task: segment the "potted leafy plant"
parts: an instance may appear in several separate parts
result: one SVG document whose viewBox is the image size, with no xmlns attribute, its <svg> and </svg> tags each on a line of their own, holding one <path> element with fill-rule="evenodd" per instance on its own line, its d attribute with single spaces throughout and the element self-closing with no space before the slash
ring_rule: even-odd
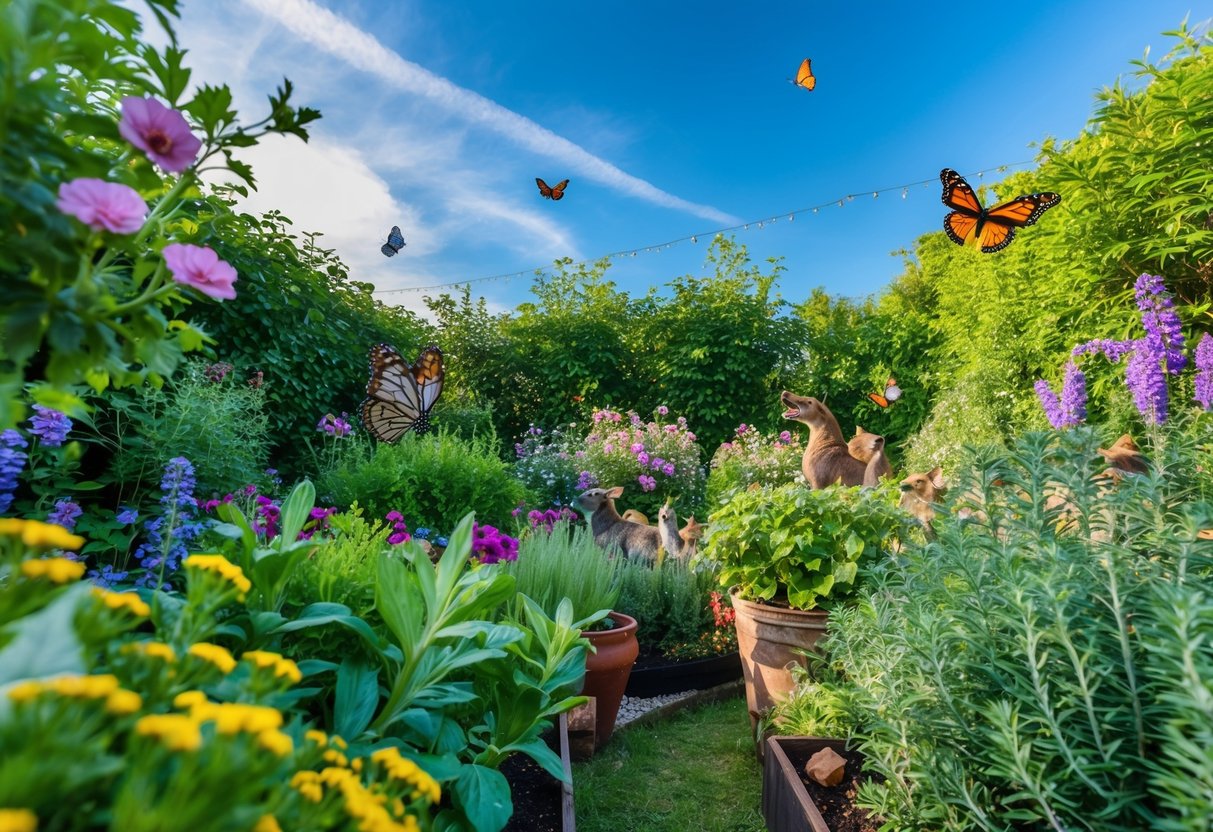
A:
<svg viewBox="0 0 1213 832">
<path fill-rule="evenodd" d="M 531 598 L 551 616 L 564 598 L 571 602 L 574 618 L 599 622 L 582 633 L 595 649 L 587 658 L 583 695 L 595 697 L 595 746 L 605 743 L 612 733 L 623 694 L 639 649 L 636 636 L 638 625 L 635 618 L 613 609 L 619 597 L 623 558 L 607 558 L 587 527 L 557 521 L 551 532 L 539 527 L 520 542 L 518 559 L 504 567 L 516 578 L 518 595 Z"/>
<path fill-rule="evenodd" d="M 812 490 L 798 484 L 741 491 L 710 517 L 709 530 L 702 549 L 704 557 L 720 565 L 720 583 L 730 589 L 751 719 L 756 726 L 759 715 L 787 695 L 795 684 L 788 666 L 804 663 L 804 654 L 824 634 L 828 609 L 852 596 L 860 565 L 877 557 L 883 545 L 904 522 L 888 486 L 874 489 L 839 488 Z"/>
</svg>

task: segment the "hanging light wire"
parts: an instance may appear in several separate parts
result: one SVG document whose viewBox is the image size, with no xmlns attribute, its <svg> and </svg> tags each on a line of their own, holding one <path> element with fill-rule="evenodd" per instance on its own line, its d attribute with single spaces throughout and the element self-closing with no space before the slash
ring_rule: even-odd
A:
<svg viewBox="0 0 1213 832">
<path fill-rule="evenodd" d="M 774 215 L 755 220 L 749 220 L 732 226 L 699 232 L 653 245 L 628 248 L 581 261 L 579 265 L 598 260 L 627 256 L 635 257 L 637 252 L 668 248 L 683 242 L 697 243 L 700 237 L 707 237 L 742 230 L 748 230 L 750 225 L 757 224 L 761 227 L 766 224 L 772 224 L 786 216 L 788 222 L 793 221 L 796 215 L 810 213 L 817 214 L 819 209 L 833 206 L 844 207 L 847 201 L 853 201 L 855 193 L 868 193 L 867 189 L 862 189 L 817 205 L 791 211 L 784 211 Z M 463 286 L 475 283 L 510 279 L 533 274 L 546 268 L 547 264 L 535 268 L 432 285 L 380 290 L 376 290 L 371 294 L 386 294 L 425 291 Z M 908 194 L 908 189 L 920 185 L 926 186 L 938 181 L 938 176 L 927 179 L 871 190 L 873 199 L 882 193 L 900 191 L 904 200 Z M 1032 159 L 990 167 L 967 175 L 980 178 L 989 172 L 1005 172 L 1010 168 L 1033 164 Z"/>
</svg>

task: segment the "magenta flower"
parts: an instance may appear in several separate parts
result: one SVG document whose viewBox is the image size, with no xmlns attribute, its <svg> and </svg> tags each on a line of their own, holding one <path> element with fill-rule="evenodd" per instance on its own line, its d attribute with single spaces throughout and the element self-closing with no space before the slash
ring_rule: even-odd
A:
<svg viewBox="0 0 1213 832">
<path fill-rule="evenodd" d="M 638 478 L 638 482 L 641 486 L 643 492 L 650 492 L 656 489 L 656 480 L 651 476 L 642 474 Z"/>
<path fill-rule="evenodd" d="M 636 442 L 631 445 L 629 449 L 634 454 L 638 454 L 644 451 L 645 447 L 643 443 Z"/>
<path fill-rule="evenodd" d="M 650 455 L 646 452 L 641 451 L 637 456 L 637 460 L 641 466 L 647 466 L 650 461 Z"/>
<path fill-rule="evenodd" d="M 119 133 L 134 146 L 144 151 L 151 160 L 164 170 L 177 173 L 186 170 L 194 161 L 202 145 L 201 141 L 192 134 L 183 115 L 176 110 L 167 107 L 154 99 L 129 96 L 122 100 L 122 116 L 119 125 Z"/>
<path fill-rule="evenodd" d="M 233 285 L 237 278 L 236 270 L 229 264 L 219 259 L 217 254 L 212 249 L 189 244 L 172 243 L 164 248 L 162 254 L 176 282 L 192 287 L 209 296 L 218 299 L 232 299 L 237 296 Z"/>
<path fill-rule="evenodd" d="M 79 178 L 60 185 L 56 207 L 62 212 L 76 218 L 96 231 L 104 230 L 120 234 L 129 234 L 138 231 L 142 226 L 149 208 L 139 194 L 128 186 L 93 178 Z"/>
<path fill-rule="evenodd" d="M 667 415 L 669 411 L 668 407 L 664 405 L 659 405 L 656 410 L 657 414 L 662 416 Z"/>
<path fill-rule="evenodd" d="M 674 476 L 676 470 L 675 466 L 671 463 L 666 462 L 662 467 L 662 472 L 667 476 Z"/>
</svg>

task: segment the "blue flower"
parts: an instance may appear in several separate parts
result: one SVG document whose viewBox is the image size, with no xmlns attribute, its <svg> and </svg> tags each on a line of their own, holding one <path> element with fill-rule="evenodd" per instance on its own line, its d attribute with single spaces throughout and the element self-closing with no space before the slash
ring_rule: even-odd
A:
<svg viewBox="0 0 1213 832">
<path fill-rule="evenodd" d="M 118 571 L 110 564 L 103 564 L 99 569 L 89 570 L 87 575 L 88 579 L 98 586 L 104 588 L 112 588 L 120 582 L 125 580 L 130 573 L 127 571 Z"/>
<path fill-rule="evenodd" d="M 22 450 L 29 445 L 17 430 L 7 429 L 0 433 L 0 513 L 6 512 L 12 503 L 13 493 L 17 487 L 19 474 L 23 471 L 28 455 Z"/>
<path fill-rule="evenodd" d="M 47 516 L 48 523 L 60 526 L 70 531 L 75 527 L 76 522 L 83 512 L 80 506 L 69 499 L 63 498 L 56 502 L 53 510 Z"/>
<path fill-rule="evenodd" d="M 448 538 L 440 536 L 433 541 L 434 545 L 436 545 L 445 548 L 448 544 Z"/>
<path fill-rule="evenodd" d="M 127 508 L 116 514 L 116 521 L 124 525 L 128 525 L 137 522 L 138 518 L 138 510 L 131 508 Z"/>
<path fill-rule="evenodd" d="M 413 535 L 415 538 L 422 539 L 428 539 L 431 532 L 430 528 L 422 527 L 414 530 Z"/>
<path fill-rule="evenodd" d="M 49 447 L 58 447 L 62 445 L 73 425 L 72 420 L 64 414 L 56 410 L 39 405 L 34 405 L 35 414 L 30 420 L 29 432 L 40 439 L 42 444 Z"/>
</svg>

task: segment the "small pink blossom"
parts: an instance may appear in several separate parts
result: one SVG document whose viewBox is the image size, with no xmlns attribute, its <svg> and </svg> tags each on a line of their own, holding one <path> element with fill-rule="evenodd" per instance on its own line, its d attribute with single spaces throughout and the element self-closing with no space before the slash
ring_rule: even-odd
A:
<svg viewBox="0 0 1213 832">
<path fill-rule="evenodd" d="M 178 173 L 190 167 L 203 143 L 192 134 L 184 117 L 179 111 L 167 107 L 155 99 L 129 96 L 122 100 L 122 116 L 119 125 L 119 134 L 133 145 L 146 153 L 151 160 L 164 170 Z"/>
<path fill-rule="evenodd" d="M 61 184 L 56 205 L 61 212 L 73 216 L 96 231 L 106 230 L 117 234 L 129 234 L 138 231 L 142 226 L 148 210 L 147 204 L 135 190 L 127 186 L 94 178 L 78 178 L 70 182 Z"/>
<path fill-rule="evenodd" d="M 656 411 L 658 414 L 663 416 L 668 414 L 669 410 L 667 406 L 661 405 L 657 407 Z"/>
<path fill-rule="evenodd" d="M 650 476 L 641 474 L 638 478 L 638 482 L 641 486 L 643 492 L 650 492 L 656 489 L 656 479 Z"/>
<path fill-rule="evenodd" d="M 172 243 L 164 248 L 162 254 L 176 282 L 195 288 L 204 294 L 217 299 L 231 299 L 237 296 L 233 285 L 237 278 L 236 270 L 229 264 L 219 259 L 217 254 L 210 248 L 187 244 Z"/>
<path fill-rule="evenodd" d="M 613 452 L 614 448 L 615 447 L 613 443 L 605 443 L 603 447 L 603 451 L 605 454 L 609 454 Z"/>
<path fill-rule="evenodd" d="M 643 443 L 637 442 L 631 445 L 629 449 L 633 454 L 637 454 L 645 450 L 645 447 Z"/>
</svg>

